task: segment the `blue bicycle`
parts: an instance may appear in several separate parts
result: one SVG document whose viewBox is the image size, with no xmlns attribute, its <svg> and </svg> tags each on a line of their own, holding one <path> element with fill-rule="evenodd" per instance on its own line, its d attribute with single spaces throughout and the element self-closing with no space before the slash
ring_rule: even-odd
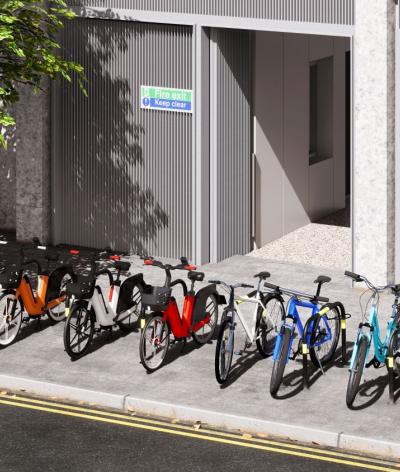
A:
<svg viewBox="0 0 400 472">
<path fill-rule="evenodd" d="M 294 360 L 300 354 L 309 353 L 313 364 L 323 372 L 323 366 L 330 362 L 335 354 L 339 339 L 341 315 L 338 304 L 327 304 L 329 299 L 320 296 L 322 285 L 331 281 L 330 277 L 320 276 L 314 281 L 318 286 L 316 294 L 312 295 L 283 288 L 265 282 L 265 287 L 273 292 L 273 297 L 277 298 L 283 306 L 284 301 L 282 295 L 286 294 L 291 297 L 283 314 L 280 331 L 276 339 L 273 356 L 274 362 L 270 385 L 270 391 L 273 396 L 277 394 L 282 382 L 285 368 L 290 359 Z M 304 326 L 297 308 L 308 309 L 310 314 Z M 295 349 L 294 345 L 297 339 L 299 343 Z M 327 305 L 320 307 L 321 302 Z"/>
<path fill-rule="evenodd" d="M 387 363 L 388 368 L 393 368 L 393 360 L 399 363 L 400 344 L 399 346 L 400 315 L 399 297 L 400 295 L 400 285 L 390 285 L 375 287 L 367 278 L 346 270 L 345 275 L 350 278 L 355 282 L 363 282 L 367 285 L 367 289 L 360 297 L 360 306 L 363 295 L 368 292 L 373 292 L 366 306 L 370 305 L 369 316 L 369 321 L 366 320 L 366 307 L 362 314 L 364 319 L 360 323 L 356 341 L 354 345 L 350 365 L 350 374 L 347 388 L 346 401 L 348 408 L 352 406 L 358 392 L 360 383 L 364 369 L 373 365 L 376 369 Z M 395 298 L 392 310 L 392 314 L 388 323 L 385 338 L 381 339 L 378 315 L 379 303 L 379 294 L 390 288 Z M 374 356 L 371 361 L 367 363 L 372 344 L 373 342 Z"/>
</svg>

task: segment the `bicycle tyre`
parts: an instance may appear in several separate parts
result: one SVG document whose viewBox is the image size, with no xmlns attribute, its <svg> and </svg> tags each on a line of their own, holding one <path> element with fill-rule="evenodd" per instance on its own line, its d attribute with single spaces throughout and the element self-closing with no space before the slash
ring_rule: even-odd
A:
<svg viewBox="0 0 400 472">
<path fill-rule="evenodd" d="M 22 322 L 23 310 L 23 306 L 20 300 L 16 296 L 15 292 L 3 292 L 0 296 L 0 346 L 7 346 L 13 343 L 17 337 L 20 331 Z M 9 311 L 11 307 L 9 302 L 16 303 L 15 312 L 12 319 L 9 319 L 10 315 Z M 13 328 L 10 336 L 9 328 L 12 323 Z"/>
<path fill-rule="evenodd" d="M 310 341 L 310 357 L 313 364 L 316 368 L 321 367 L 319 363 L 323 366 L 329 363 L 333 358 L 336 352 L 337 346 L 339 341 L 340 331 L 340 314 L 336 307 L 332 307 L 329 313 L 319 317 L 317 322 L 314 322 L 311 336 Z M 319 358 L 319 362 L 318 363 L 318 352 L 314 347 L 320 333 L 318 333 L 318 328 L 320 328 L 322 332 L 326 329 L 326 320 L 329 324 L 329 321 L 333 321 L 334 331 L 331 326 L 332 336 L 332 341 L 328 351 L 327 350 L 326 354 Z M 324 342 L 321 347 L 322 347 L 329 342 Z M 333 312 L 331 317 L 329 314 Z M 321 310 L 324 308 L 323 306 Z"/>
<path fill-rule="evenodd" d="M 256 333 L 256 345 L 259 352 L 262 357 L 265 358 L 269 357 L 273 352 L 273 346 L 268 347 L 271 337 L 268 336 L 271 329 L 274 330 L 275 337 L 277 333 L 281 322 L 284 318 L 285 314 L 285 308 L 280 298 L 275 295 L 269 294 L 263 298 L 262 302 L 265 307 L 265 310 L 259 304 L 257 312 Z M 268 323 L 263 315 L 266 310 L 267 312 L 268 304 L 275 301 L 277 304 L 278 310 L 272 309 L 272 314 L 269 314 L 269 316 L 275 324 L 275 329 L 269 326 Z"/>
<path fill-rule="evenodd" d="M 64 326 L 64 333 L 63 337 L 65 350 L 72 359 L 78 359 L 86 354 L 90 347 L 93 339 L 95 327 L 95 316 L 92 309 L 88 310 L 87 304 L 83 302 L 81 303 L 74 303 Z M 73 343 L 77 337 L 77 345 Z"/>
<path fill-rule="evenodd" d="M 192 333 L 192 337 L 197 344 L 202 345 L 208 343 L 212 339 L 215 332 L 218 320 L 218 304 L 215 295 L 210 295 L 207 299 L 205 304 L 207 312 L 210 311 L 210 319 L 208 323 L 202 328 L 198 331 Z M 205 332 L 205 328 L 207 326 L 211 329 L 207 332 Z"/>
<path fill-rule="evenodd" d="M 61 303 L 52 308 L 48 308 L 47 313 L 48 317 L 52 322 L 57 323 L 64 320 L 66 318 L 65 307 L 65 300 Z M 60 289 L 58 297 L 66 296 L 66 288 L 68 283 L 72 282 L 72 278 L 70 274 L 66 273 L 63 277 L 60 284 Z"/>
<path fill-rule="evenodd" d="M 132 299 L 133 305 L 129 311 L 133 310 L 128 316 L 121 320 L 117 318 L 116 322 L 120 330 L 124 332 L 131 332 L 137 326 L 137 322 L 141 315 L 142 309 L 142 305 L 141 300 L 143 288 L 140 284 L 134 284 L 132 287 L 131 297 Z"/>
<path fill-rule="evenodd" d="M 291 332 L 290 328 L 285 326 L 283 329 L 282 338 L 280 348 L 277 359 L 274 361 L 270 384 L 270 392 L 272 396 L 276 395 L 281 385 L 283 378 L 284 372 L 286 365 L 290 346 Z"/>
<path fill-rule="evenodd" d="M 368 340 L 366 336 L 362 335 L 359 340 L 356 347 L 357 351 L 355 358 L 354 363 L 355 368 L 351 370 L 348 383 L 346 395 L 346 403 L 349 408 L 353 405 L 356 396 L 358 392 L 361 379 L 365 364 L 366 357 L 367 353 Z"/>
<path fill-rule="evenodd" d="M 170 330 L 167 322 L 164 321 L 163 316 L 159 315 L 154 315 L 147 319 L 145 326 L 141 334 L 139 349 L 140 360 L 144 368 L 150 373 L 155 371 L 161 367 L 165 359 L 169 346 Z M 151 357 L 148 359 L 146 342 L 148 338 L 147 334 L 148 330 L 150 333 L 150 345 L 154 351 L 155 346 L 159 348 L 161 347 L 159 360 L 154 365 L 150 364 Z M 160 327 L 156 324 L 162 325 L 161 332 Z M 161 337 L 161 341 L 156 339 Z"/>
<path fill-rule="evenodd" d="M 228 379 L 231 367 L 234 349 L 234 328 L 232 320 L 230 317 L 225 317 L 221 325 L 218 338 L 215 355 L 215 373 L 217 382 L 222 385 Z"/>
</svg>

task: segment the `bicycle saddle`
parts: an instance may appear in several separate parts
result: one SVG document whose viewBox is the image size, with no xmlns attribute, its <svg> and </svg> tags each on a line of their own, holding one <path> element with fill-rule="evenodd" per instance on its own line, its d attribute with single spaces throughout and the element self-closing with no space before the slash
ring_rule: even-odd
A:
<svg viewBox="0 0 400 472">
<path fill-rule="evenodd" d="M 115 261 L 114 264 L 114 266 L 118 271 L 125 272 L 129 270 L 131 266 L 131 263 L 122 261 Z"/>
<path fill-rule="evenodd" d="M 255 275 L 254 278 L 262 278 L 260 279 L 265 280 L 271 276 L 272 275 L 268 272 L 260 272 L 260 273 Z"/>
<path fill-rule="evenodd" d="M 200 282 L 204 280 L 205 274 L 201 272 L 198 272 L 192 271 L 188 273 L 188 279 L 194 282 Z"/>
<path fill-rule="evenodd" d="M 46 253 L 45 255 L 45 259 L 50 262 L 54 262 L 58 261 L 59 257 L 60 256 L 56 253 Z"/>
<path fill-rule="evenodd" d="M 396 284 L 398 285 L 393 286 L 391 290 L 394 295 L 400 295 L 400 284 Z"/>
<path fill-rule="evenodd" d="M 317 284 L 322 284 L 326 283 L 331 282 L 331 278 L 326 276 L 321 275 L 317 277 L 317 279 L 313 282 Z"/>
</svg>

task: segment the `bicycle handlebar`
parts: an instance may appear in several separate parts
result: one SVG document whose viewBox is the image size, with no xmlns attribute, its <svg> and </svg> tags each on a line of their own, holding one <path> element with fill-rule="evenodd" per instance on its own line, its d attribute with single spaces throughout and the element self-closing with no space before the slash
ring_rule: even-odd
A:
<svg viewBox="0 0 400 472">
<path fill-rule="evenodd" d="M 352 279 L 355 283 L 364 282 L 367 286 L 368 288 L 374 292 L 381 292 L 386 290 L 387 289 L 391 289 L 396 292 L 400 292 L 400 285 L 390 284 L 383 286 L 376 286 L 373 284 L 365 277 L 350 271 L 345 271 L 344 275 Z"/>
<path fill-rule="evenodd" d="M 145 256 L 141 258 L 144 260 L 144 265 L 158 267 L 167 271 L 178 270 L 182 270 L 193 271 L 197 269 L 198 268 L 194 265 L 190 265 L 186 257 L 181 257 L 181 264 L 176 265 L 174 266 L 170 264 L 166 264 L 151 257 L 145 257 Z"/>
<path fill-rule="evenodd" d="M 217 280 L 209 280 L 209 283 L 217 285 L 222 285 L 229 289 L 229 290 L 233 290 L 237 288 L 254 288 L 254 286 L 249 284 L 241 283 L 234 284 L 232 285 L 227 283 L 223 281 Z"/>
</svg>

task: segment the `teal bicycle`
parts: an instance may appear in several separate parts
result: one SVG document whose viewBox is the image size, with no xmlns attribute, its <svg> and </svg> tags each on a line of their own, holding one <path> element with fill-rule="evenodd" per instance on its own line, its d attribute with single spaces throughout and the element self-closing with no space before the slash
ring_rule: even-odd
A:
<svg viewBox="0 0 400 472">
<path fill-rule="evenodd" d="M 354 345 L 350 365 L 350 374 L 347 388 L 346 401 L 348 408 L 352 406 L 359 390 L 360 383 L 364 369 L 372 366 L 378 368 L 386 364 L 389 370 L 394 367 L 398 374 L 400 365 L 400 307 L 399 303 L 400 291 L 400 285 L 374 286 L 367 278 L 346 270 L 345 275 L 350 278 L 355 282 L 364 282 L 368 288 L 360 297 L 360 306 L 362 307 L 361 301 L 364 294 L 368 292 L 372 293 L 363 313 L 363 319 L 359 326 L 357 339 Z M 388 323 L 385 337 L 382 341 L 378 316 L 380 292 L 390 289 L 395 297 L 394 303 L 392 307 L 392 314 Z M 368 363 L 367 361 L 371 348 L 373 342 L 374 356 Z M 367 308 L 370 304 L 369 319 L 367 322 Z"/>
</svg>

